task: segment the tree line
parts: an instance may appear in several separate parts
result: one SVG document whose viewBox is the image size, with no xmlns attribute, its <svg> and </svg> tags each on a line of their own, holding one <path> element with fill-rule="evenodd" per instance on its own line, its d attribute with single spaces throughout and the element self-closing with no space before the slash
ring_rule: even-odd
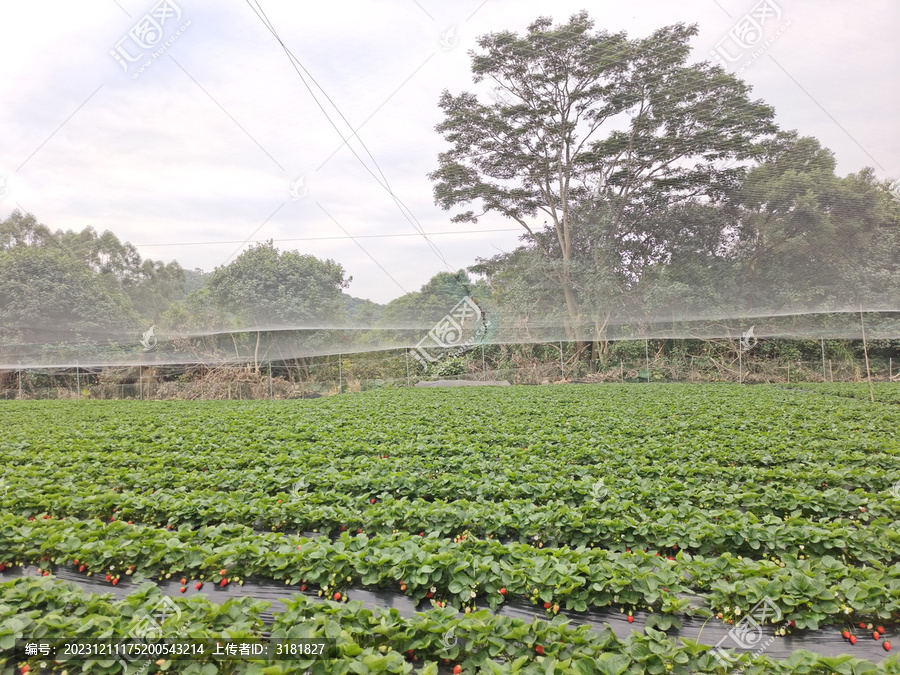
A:
<svg viewBox="0 0 900 675">
<path fill-rule="evenodd" d="M 561 25 L 540 17 L 521 35 L 506 31 L 481 36 L 470 60 L 476 92 L 443 93 L 437 103 L 444 117 L 435 129 L 449 144 L 430 176 L 436 205 L 454 213 L 451 221 L 477 223 L 486 216 L 509 219 L 522 227 L 521 244 L 512 251 L 474 260 L 469 269 L 435 275 L 422 289 L 382 306 L 346 293 L 352 279 L 339 263 L 261 243 L 209 274 L 145 258 L 110 232 L 53 230 L 17 210 L 0 224 L 0 347 L 9 359 L 49 344 L 66 344 L 73 353 L 92 345 L 133 345 L 150 324 L 169 336 L 175 353 L 234 357 L 312 354 L 413 343 L 464 296 L 475 297 L 496 319 L 505 341 L 531 342 L 564 336 L 588 359 L 604 358 L 610 339 L 692 330 L 701 324 L 707 332 L 729 317 L 773 317 L 770 328 L 846 331 L 846 313 L 858 309 L 896 311 L 900 288 L 900 196 L 870 168 L 839 177 L 834 154 L 811 137 L 777 127 L 774 108 L 751 97 L 751 86 L 709 62 L 692 62 L 689 43 L 698 27 L 675 24 L 641 38 L 596 29 L 587 12 L 580 12 Z"/>
</svg>

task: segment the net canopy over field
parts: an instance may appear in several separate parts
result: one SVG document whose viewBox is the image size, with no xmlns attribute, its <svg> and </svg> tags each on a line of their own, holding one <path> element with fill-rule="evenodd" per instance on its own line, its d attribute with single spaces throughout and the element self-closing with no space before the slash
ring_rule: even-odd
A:
<svg viewBox="0 0 900 675">
<path fill-rule="evenodd" d="M 423 107 L 434 149 L 401 145 L 410 116 L 390 106 L 383 114 L 394 145 L 382 146 L 329 90 L 363 86 L 344 71 L 359 65 L 359 53 L 332 64 L 307 56 L 285 13 L 248 0 L 239 18 L 266 52 L 258 63 L 302 96 L 306 134 L 340 141 L 341 162 L 310 179 L 300 175 L 272 204 L 273 213 L 244 240 L 220 242 L 215 218 L 200 202 L 183 206 L 197 238 L 235 250 L 209 273 L 147 258 L 111 231 L 54 229 L 41 221 L 40 193 L 32 192 L 21 208 L 13 189 L 26 184 L 24 169 L 3 185 L 4 220 L 0 221 L 0 368 L 227 362 L 414 348 L 420 360 L 473 345 L 662 338 L 753 340 L 768 337 L 859 338 L 863 323 L 870 338 L 900 338 L 900 186 L 872 154 L 854 140 L 864 159 L 853 172 L 838 172 L 838 156 L 809 131 L 785 127 L 775 105 L 755 94 L 745 71 L 757 61 L 810 5 L 764 0 L 740 9 L 724 28 L 660 20 L 653 30 L 607 29 L 587 11 L 535 13 L 531 6 L 491 17 L 480 31 L 474 18 L 437 32 L 439 56 L 468 39 L 466 56 L 441 63 L 447 80 L 394 91 L 407 104 Z M 157 56 L 203 91 L 225 120 L 214 139 L 251 141 L 285 171 L 266 149 L 296 140 L 291 98 L 260 142 L 179 61 L 190 54 L 190 8 L 161 0 L 111 49 L 109 66 L 164 92 Z M 284 244 L 261 229 L 283 217 L 292 202 L 306 203 L 304 215 L 355 247 L 359 258 L 329 253 L 327 237 L 303 237 L 304 244 Z M 390 235 L 379 223 L 371 234 L 351 234 L 347 213 L 364 221 L 368 214 L 423 246 L 388 249 L 374 243 Z M 393 184 L 383 156 L 402 151 L 412 164 L 431 167 L 415 184 Z M 238 201 L 267 193 L 256 166 L 247 166 Z M 390 282 L 395 296 L 383 304 L 361 299 L 376 278 Z M 350 171 L 373 190 L 364 194 L 327 192 L 325 184 L 342 185 Z M 423 222 L 430 203 L 429 223 L 443 222 L 456 236 L 453 252 Z M 222 81 L 221 93 L 237 81 L 223 69 L 203 71 L 208 81 Z M 883 137 L 896 133 L 888 115 L 871 116 Z M 894 138 L 874 153 L 898 162 Z M 483 237 L 494 231 L 510 231 L 502 249 Z M 93 102 L 94 112 L 114 114 L 116 102 Z M 845 109 L 855 125 L 872 111 Z M 428 280 L 403 272 L 415 264 Z M 78 214 L 102 212 L 76 204 Z M 114 162 L 129 163 L 125 148 Z M 809 110 L 825 109 L 805 98 Z"/>
</svg>

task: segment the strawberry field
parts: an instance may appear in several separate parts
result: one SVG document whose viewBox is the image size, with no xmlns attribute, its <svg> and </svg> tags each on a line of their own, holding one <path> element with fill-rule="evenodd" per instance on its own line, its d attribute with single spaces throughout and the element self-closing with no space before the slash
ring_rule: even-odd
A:
<svg viewBox="0 0 900 675">
<path fill-rule="evenodd" d="M 151 672 L 342 673 L 845 673 L 900 672 L 890 643 L 900 641 L 900 407 L 886 384 L 874 405 L 850 392 L 707 385 L 601 385 L 383 391 L 308 401 L 206 402 L 8 402 L 0 405 L 0 647 L 2 672 L 121 673 L 120 663 L 101 659 L 58 664 L 36 657 L 26 661 L 11 653 L 17 639 L 128 636 L 137 611 L 169 593 L 181 611 L 159 625 L 165 636 L 328 637 L 341 652 L 335 660 L 256 661 L 157 660 Z M 730 652 L 727 665 L 712 647 L 762 605 L 772 609 L 763 628 L 774 637 L 765 649 Z M 264 602 L 253 590 L 279 584 L 285 602 Z M 376 596 L 391 599 L 381 608 L 360 600 Z M 418 611 L 390 609 L 405 603 Z"/>
</svg>

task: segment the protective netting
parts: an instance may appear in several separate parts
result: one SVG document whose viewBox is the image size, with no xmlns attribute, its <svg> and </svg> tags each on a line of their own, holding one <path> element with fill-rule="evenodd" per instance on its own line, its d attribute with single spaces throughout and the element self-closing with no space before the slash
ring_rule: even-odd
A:
<svg viewBox="0 0 900 675">
<path fill-rule="evenodd" d="M 420 290 L 381 304 L 361 299 L 367 289 L 350 285 L 355 270 L 345 264 L 266 241 L 246 242 L 210 274 L 146 258 L 112 232 L 54 230 L 17 207 L 0 222 L 0 369 L 48 367 L 268 361 L 409 347 L 422 367 L 477 345 L 666 338 L 732 339 L 748 347 L 762 337 L 847 339 L 900 338 L 900 188 L 874 167 L 839 175 L 836 155 L 810 134 L 780 128 L 774 107 L 755 96 L 736 70 L 749 67 L 785 28 L 786 9 L 772 0 L 752 4 L 723 36 L 678 22 L 637 36 L 598 28 L 587 12 L 534 20 L 530 9 L 517 9 L 509 30 L 492 27 L 471 43 L 468 59 L 453 62 L 475 80 L 472 86 L 430 98 L 442 151 L 430 155 L 435 216 L 471 229 L 518 226 L 522 238 L 503 252 L 473 243 L 465 269 L 457 269 L 403 201 L 413 197 L 392 186 L 362 139 L 313 73 L 326 67 L 297 55 L 259 3 L 249 2 L 245 19 L 263 32 L 256 38 L 285 49 L 268 57 L 273 68 L 290 64 L 295 84 L 301 81 L 321 120 L 314 133 L 336 133 L 379 188 L 384 201 L 427 245 L 430 279 Z M 175 1 L 161 0 L 110 53 L 128 74 L 133 71 L 132 51 L 171 43 L 184 11 Z M 411 262 L 405 253 L 373 257 L 365 241 L 337 225 L 367 256 L 367 264 L 396 282 L 391 270 Z M 304 198 L 306 187 L 300 179 L 291 186 L 292 199 Z M 445 47 L 457 39 L 450 29 L 440 36 Z M 317 203 L 322 217 L 337 223 L 325 204 Z"/>
</svg>

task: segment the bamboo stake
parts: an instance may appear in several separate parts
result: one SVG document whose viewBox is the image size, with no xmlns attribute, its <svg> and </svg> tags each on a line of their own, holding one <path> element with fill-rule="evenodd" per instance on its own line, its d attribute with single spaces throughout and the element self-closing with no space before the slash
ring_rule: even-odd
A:
<svg viewBox="0 0 900 675">
<path fill-rule="evenodd" d="M 863 342 L 868 384 L 869 386 L 871 403 L 874 403 L 874 391 L 872 381 L 868 355 L 867 350 L 867 342 L 866 338 L 862 308 L 860 306 L 860 315 L 862 335 Z"/>
<path fill-rule="evenodd" d="M 821 347 L 822 362 L 823 376 L 823 382 L 827 382 L 827 379 L 825 367 L 825 357 L 824 338 L 820 339 Z"/>
<path fill-rule="evenodd" d="M 647 376 L 647 382 L 650 383 L 650 373 L 649 358 L 649 354 L 648 339 L 645 339 L 645 353 Z"/>
</svg>

